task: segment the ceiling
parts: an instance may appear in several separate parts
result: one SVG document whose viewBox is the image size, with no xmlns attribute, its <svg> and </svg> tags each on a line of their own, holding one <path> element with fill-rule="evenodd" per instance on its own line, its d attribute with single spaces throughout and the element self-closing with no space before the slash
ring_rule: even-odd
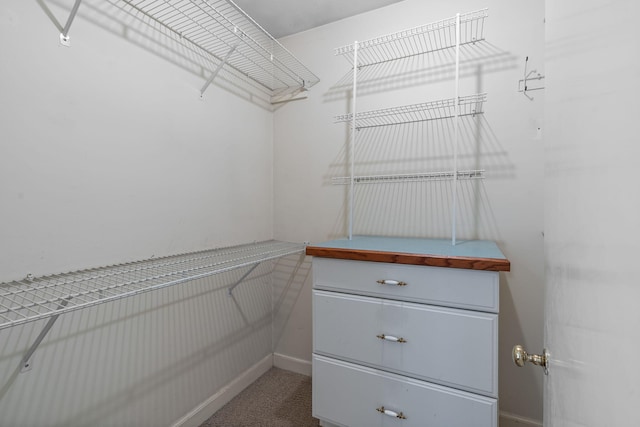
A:
<svg viewBox="0 0 640 427">
<path fill-rule="evenodd" d="M 368 11 L 401 1 L 402 0 L 232 0 L 276 39 L 288 35 L 293 34 Z"/>
</svg>

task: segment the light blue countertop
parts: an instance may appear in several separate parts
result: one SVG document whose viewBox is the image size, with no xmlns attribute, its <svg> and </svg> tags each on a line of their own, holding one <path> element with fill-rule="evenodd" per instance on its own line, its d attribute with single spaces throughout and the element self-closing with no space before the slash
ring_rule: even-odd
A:
<svg viewBox="0 0 640 427">
<path fill-rule="evenodd" d="M 374 251 L 450 257 L 466 257 L 477 258 L 506 259 L 494 241 L 478 240 L 462 240 L 453 245 L 451 239 L 437 239 L 367 236 L 354 236 L 352 240 L 346 238 L 318 243 L 314 243 L 310 245 L 319 248 Z"/>
</svg>

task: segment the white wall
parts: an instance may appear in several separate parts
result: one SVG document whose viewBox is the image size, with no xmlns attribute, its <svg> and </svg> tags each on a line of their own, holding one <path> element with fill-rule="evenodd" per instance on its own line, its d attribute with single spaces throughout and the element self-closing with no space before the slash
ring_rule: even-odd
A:
<svg viewBox="0 0 640 427">
<path fill-rule="evenodd" d="M 100 0 L 84 0 L 70 31 L 72 48 L 60 47 L 55 21 L 65 23 L 73 0 L 37 1 L 9 0 L 0 5 L 0 102 L 0 283 L 24 277 L 29 273 L 41 275 L 272 238 L 273 230 L 272 148 L 273 114 L 240 87 L 220 78 L 209 88 L 202 101 L 198 94 L 204 80 L 199 68 L 178 44 Z M 32 371 L 14 376 L 21 357 L 43 327 L 42 322 L 0 331 L 0 426 L 170 425 L 271 352 L 272 328 L 269 264 L 253 272 L 254 280 L 235 289 L 235 299 L 227 297 L 224 287 L 242 275 L 240 271 L 62 316 L 36 353 Z"/>
<path fill-rule="evenodd" d="M 463 129 L 471 141 L 480 140 L 480 148 L 463 143 L 463 164 L 485 168 L 488 176 L 482 183 L 463 184 L 461 193 L 460 238 L 495 239 L 512 264 L 512 272 L 501 275 L 500 364 L 500 405 L 503 421 L 528 420 L 533 424 L 542 418 L 542 373 L 532 369 L 518 369 L 511 363 L 511 347 L 519 343 L 530 349 L 543 349 L 543 225 L 542 204 L 543 150 L 541 137 L 544 91 L 533 92 L 533 102 L 518 92 L 518 80 L 523 77 L 525 56 L 530 57 L 530 67 L 544 73 L 544 1 L 491 0 L 480 2 L 467 0 L 437 1 L 406 0 L 397 4 L 285 38 L 283 42 L 322 79 L 309 93 L 309 99 L 283 106 L 275 114 L 274 142 L 275 206 L 275 236 L 282 240 L 319 242 L 346 235 L 345 209 L 346 187 L 331 185 L 329 178 L 346 174 L 345 149 L 348 133 L 344 124 L 333 124 L 333 116 L 350 112 L 349 63 L 343 58 L 334 56 L 334 48 L 365 39 L 449 17 L 457 13 L 489 6 L 489 17 L 485 24 L 487 42 L 463 51 L 461 95 L 483 91 L 488 93 L 484 116 L 464 122 Z M 359 111 L 453 97 L 453 70 L 451 54 L 437 53 L 425 59 L 417 58 L 384 67 L 384 73 L 372 71 L 362 83 L 358 101 Z M 385 204 L 379 204 L 368 214 L 358 214 L 355 232 L 441 237 L 449 236 L 448 186 L 428 183 L 426 196 L 412 188 L 410 193 L 372 186 L 363 200 L 370 201 L 372 196 L 396 199 L 401 207 L 414 206 L 413 200 L 418 197 L 425 206 L 414 217 L 406 216 Z M 360 170 L 374 173 L 382 167 L 378 161 L 411 153 L 412 159 L 426 157 L 423 163 L 428 170 L 440 170 L 450 162 L 450 149 L 446 145 L 449 129 L 446 125 L 432 123 L 408 128 L 419 137 L 411 137 L 411 144 L 402 149 L 396 148 L 401 135 L 398 131 L 379 132 L 373 140 L 376 148 L 365 152 L 367 161 L 377 167 L 359 164 Z M 276 351 L 309 361 L 311 352 L 311 283 L 309 277 L 284 332 L 277 343 Z M 425 138 L 426 144 L 415 144 Z"/>
<path fill-rule="evenodd" d="M 98 12 L 94 1 L 83 4 L 71 32 L 72 48 L 62 48 L 58 43 L 58 31 L 37 2 L 16 2 L 3 2 L 3 35 L 13 42 L 2 45 L 2 154 L 3 242 L 0 255 L 10 270 L 2 270 L 5 279 L 103 263 L 116 262 L 271 237 L 272 220 L 272 114 L 214 85 L 201 101 L 198 93 L 204 79 L 173 63 L 175 56 L 163 56 L 121 37 L 123 24 Z M 45 2 L 63 23 L 69 12 Z M 159 36 L 143 27 L 148 38 Z M 100 8 L 117 16 L 116 8 Z M 222 227 L 218 224 L 239 224 L 243 227 Z"/>
</svg>

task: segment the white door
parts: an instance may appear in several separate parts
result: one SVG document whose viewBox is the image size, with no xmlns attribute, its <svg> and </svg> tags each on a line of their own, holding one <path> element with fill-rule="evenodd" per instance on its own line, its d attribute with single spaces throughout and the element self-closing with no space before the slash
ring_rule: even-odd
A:
<svg viewBox="0 0 640 427">
<path fill-rule="evenodd" d="M 640 426 L 640 266 L 640 2 L 607 0 L 571 1 L 546 0 L 545 121 L 545 248 L 546 270 L 545 345 L 550 353 L 549 373 L 545 380 L 544 423 L 546 427 L 569 426 Z M 527 349 L 534 354 L 542 349 Z"/>
</svg>

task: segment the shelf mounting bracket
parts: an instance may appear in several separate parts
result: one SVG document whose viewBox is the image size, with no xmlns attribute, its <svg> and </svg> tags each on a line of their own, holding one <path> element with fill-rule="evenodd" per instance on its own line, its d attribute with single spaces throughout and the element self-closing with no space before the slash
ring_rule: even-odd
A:
<svg viewBox="0 0 640 427">
<path fill-rule="evenodd" d="M 228 61 L 231 56 L 238 46 L 241 40 L 239 40 L 234 44 L 233 44 L 228 52 L 222 61 L 218 65 L 209 78 L 205 83 L 201 89 L 200 95 L 202 99 L 204 94 L 204 93 L 209 86 L 217 76 L 222 68 Z M 238 31 L 236 27 L 235 32 Z"/>
<path fill-rule="evenodd" d="M 79 7 L 82 0 L 76 0 L 71 10 L 70 14 L 66 23 L 60 34 L 60 43 L 64 46 L 70 47 L 70 38 L 68 34 L 73 21 L 77 13 Z"/>
<path fill-rule="evenodd" d="M 274 105 L 286 103 L 294 101 L 304 100 L 308 98 L 306 94 L 307 90 L 305 87 L 303 82 L 299 88 L 288 94 L 280 97 L 271 97 L 271 104 Z"/>
<path fill-rule="evenodd" d="M 31 359 L 36 350 L 39 346 L 45 337 L 53 326 L 60 314 L 57 314 L 49 318 L 49 319 L 45 326 L 29 349 L 25 354 L 21 360 L 20 365 L 20 372 L 23 373 L 28 371 L 32 369 Z M 70 296 L 60 302 L 56 310 L 60 310 L 66 306 L 72 297 Z"/>
<path fill-rule="evenodd" d="M 255 269 L 260 263 L 260 262 L 257 263 L 252 265 L 250 269 L 238 280 L 232 285 L 229 287 L 228 291 L 228 295 L 231 296 L 233 295 L 233 289 L 234 289 L 248 277 Z"/>
</svg>

